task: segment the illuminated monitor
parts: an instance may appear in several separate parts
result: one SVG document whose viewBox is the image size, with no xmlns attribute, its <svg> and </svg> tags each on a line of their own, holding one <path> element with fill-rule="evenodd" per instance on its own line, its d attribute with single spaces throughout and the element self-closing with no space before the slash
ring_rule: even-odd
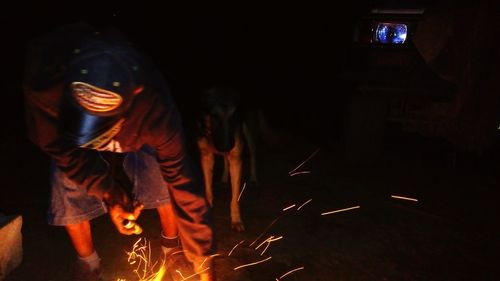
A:
<svg viewBox="0 0 500 281">
<path fill-rule="evenodd" d="M 376 27 L 373 31 L 373 41 L 378 43 L 385 44 L 404 44 L 406 40 L 408 33 L 408 28 L 406 24 L 402 23 L 395 23 L 379 22 Z"/>
</svg>

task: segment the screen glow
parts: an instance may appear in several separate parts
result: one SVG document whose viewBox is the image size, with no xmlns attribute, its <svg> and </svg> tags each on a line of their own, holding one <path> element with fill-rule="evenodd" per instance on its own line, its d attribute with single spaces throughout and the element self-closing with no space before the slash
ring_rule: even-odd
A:
<svg viewBox="0 0 500 281">
<path fill-rule="evenodd" d="M 386 44 L 402 44 L 406 41 L 408 29 L 406 24 L 398 23 L 378 23 L 377 27 L 374 34 L 374 40 L 379 43 Z"/>
</svg>

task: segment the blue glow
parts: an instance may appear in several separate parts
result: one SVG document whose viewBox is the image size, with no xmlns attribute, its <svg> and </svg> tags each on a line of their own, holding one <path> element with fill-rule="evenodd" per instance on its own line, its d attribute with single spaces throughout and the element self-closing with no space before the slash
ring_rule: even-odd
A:
<svg viewBox="0 0 500 281">
<path fill-rule="evenodd" d="M 376 29 L 375 34 L 375 41 L 380 43 L 387 44 L 403 44 L 406 39 L 408 30 L 406 24 L 394 23 L 379 23 Z"/>
</svg>

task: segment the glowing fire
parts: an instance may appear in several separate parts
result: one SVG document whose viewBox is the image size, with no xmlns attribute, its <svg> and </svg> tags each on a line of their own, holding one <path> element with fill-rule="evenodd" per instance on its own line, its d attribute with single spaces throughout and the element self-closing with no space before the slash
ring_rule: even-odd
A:
<svg viewBox="0 0 500 281">
<path fill-rule="evenodd" d="M 166 271 L 165 264 L 165 260 L 161 260 L 160 264 L 157 260 L 154 264 L 151 260 L 151 250 L 150 243 L 145 239 L 141 238 L 135 242 L 133 246 L 132 251 L 127 252 L 128 258 L 128 262 L 132 265 L 137 264 L 137 268 L 132 271 L 137 275 L 139 279 L 138 281 L 161 281 Z M 124 279 L 117 279 L 117 281 L 127 281 Z M 160 267 L 158 270 L 155 268 Z"/>
</svg>

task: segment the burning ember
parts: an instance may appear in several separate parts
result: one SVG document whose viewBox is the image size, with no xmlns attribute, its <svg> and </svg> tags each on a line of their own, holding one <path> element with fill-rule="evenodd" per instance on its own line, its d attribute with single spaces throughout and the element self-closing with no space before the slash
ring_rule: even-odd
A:
<svg viewBox="0 0 500 281">
<path fill-rule="evenodd" d="M 322 216 L 336 213 L 341 212 L 342 212 L 346 211 L 360 208 L 360 206 L 353 206 L 355 207 L 351 207 L 337 210 L 326 212 L 321 213 Z"/>
<path fill-rule="evenodd" d="M 302 270 L 305 268 L 303 267 L 298 267 L 298 268 L 291 270 L 287 272 L 278 278 L 276 278 L 276 281 L 280 281 L 281 280 L 286 276 L 292 274 L 292 273 L 297 271 Z"/>
<path fill-rule="evenodd" d="M 418 202 L 418 199 L 408 197 L 393 195 L 391 195 L 391 198 L 399 199 L 404 200 Z"/>
<path fill-rule="evenodd" d="M 141 238 L 134 243 L 131 251 L 126 253 L 128 257 L 127 260 L 130 265 L 136 266 L 133 271 L 138 277 L 137 281 L 161 281 L 168 271 L 178 274 L 182 281 L 188 280 L 196 276 L 201 273 L 210 269 L 210 267 L 202 268 L 203 264 L 202 263 L 195 273 L 185 277 L 183 273 L 179 269 L 171 268 L 167 268 L 166 262 L 165 258 L 155 262 L 152 261 L 151 252 L 151 246 L 149 241 L 145 238 Z M 170 256 L 183 253 L 185 251 L 179 251 L 171 254 Z M 115 281 L 126 281 L 128 280 L 120 278 Z M 218 256 L 218 254 L 215 254 L 210 257 Z"/>
<path fill-rule="evenodd" d="M 139 277 L 138 281 L 161 281 L 166 271 L 165 260 L 158 261 L 154 262 L 151 261 L 151 251 L 150 242 L 145 239 L 141 238 L 135 242 L 131 251 L 132 252 L 127 252 L 129 264 L 138 266 L 132 271 Z M 124 279 L 117 279 L 117 281 L 127 281 Z"/>
<path fill-rule="evenodd" d="M 295 172 L 299 169 L 311 159 L 321 150 L 319 148 L 313 152 L 310 156 L 295 168 L 290 171 L 289 170 L 289 175 L 291 176 L 302 173 L 310 173 L 309 171 L 301 172 Z"/>
</svg>

